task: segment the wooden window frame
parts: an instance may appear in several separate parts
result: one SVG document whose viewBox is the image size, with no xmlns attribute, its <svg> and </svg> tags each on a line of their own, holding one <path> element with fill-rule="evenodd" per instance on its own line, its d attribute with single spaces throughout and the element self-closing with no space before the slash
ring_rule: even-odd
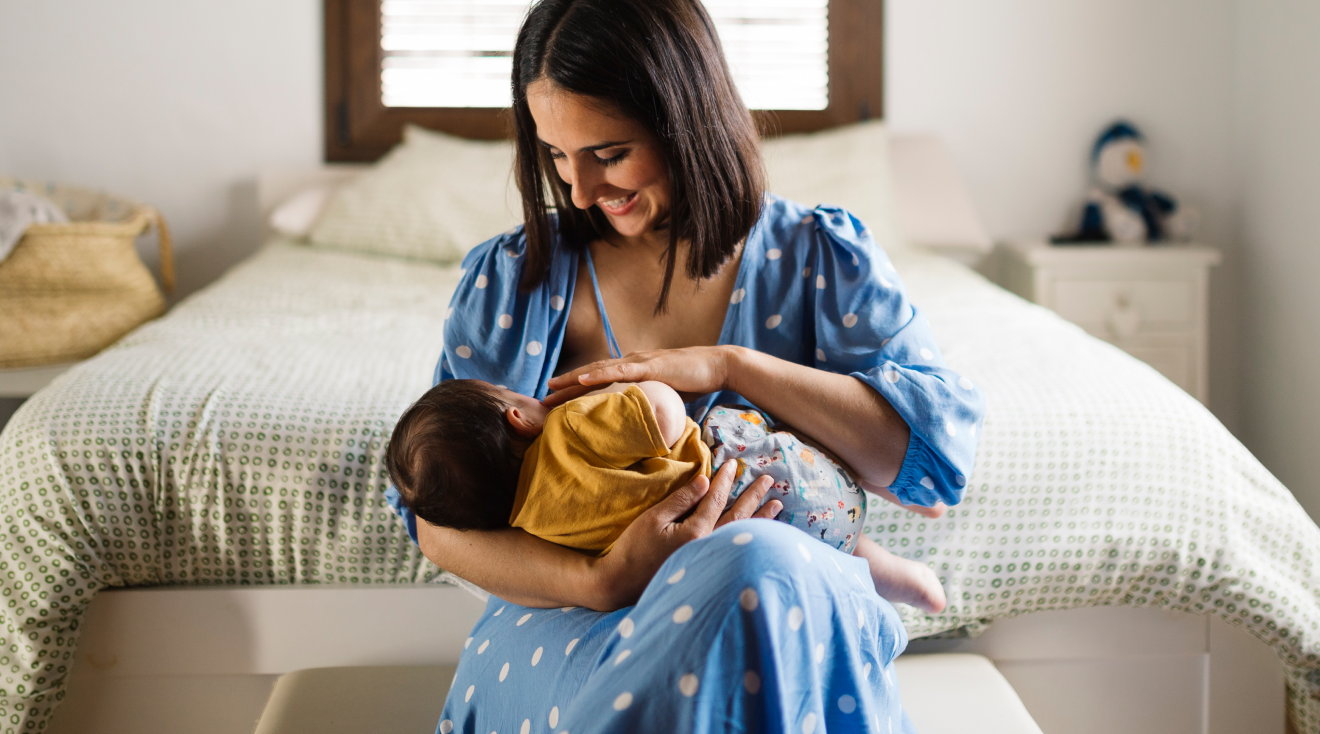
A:
<svg viewBox="0 0 1320 734">
<path fill-rule="evenodd" d="M 413 124 L 467 138 L 498 139 L 510 136 L 510 120 L 506 109 L 485 108 L 425 108 L 385 107 L 381 92 L 381 16 L 379 0 L 324 0 L 325 59 L 325 160 L 329 162 L 375 161 L 401 140 L 404 125 Z M 815 131 L 883 116 L 883 2 L 879 0 L 829 0 L 830 37 L 829 52 L 829 107 L 818 111 L 789 110 L 754 111 L 766 135 Z"/>
</svg>

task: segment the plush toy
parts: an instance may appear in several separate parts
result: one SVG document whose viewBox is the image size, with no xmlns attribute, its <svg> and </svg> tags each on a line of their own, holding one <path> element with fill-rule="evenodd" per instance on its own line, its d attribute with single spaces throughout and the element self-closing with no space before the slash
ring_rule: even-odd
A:
<svg viewBox="0 0 1320 734">
<path fill-rule="evenodd" d="M 1080 226 L 1075 234 L 1053 237 L 1055 243 L 1109 242 L 1132 243 L 1150 243 L 1190 239 L 1199 223 L 1199 214 L 1189 207 L 1180 207 L 1176 201 L 1165 193 L 1145 188 L 1141 183 L 1146 157 L 1141 133 L 1130 123 L 1121 121 L 1113 124 L 1100 135 L 1092 150 L 1091 165 L 1094 184 L 1083 210 Z"/>
</svg>

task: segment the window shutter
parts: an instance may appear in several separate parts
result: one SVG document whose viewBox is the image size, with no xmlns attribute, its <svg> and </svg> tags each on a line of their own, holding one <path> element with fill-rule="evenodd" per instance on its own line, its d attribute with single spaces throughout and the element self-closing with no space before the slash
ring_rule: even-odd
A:
<svg viewBox="0 0 1320 734">
<path fill-rule="evenodd" d="M 517 32 L 530 3 L 507 0 L 381 0 L 381 97 L 385 107 L 502 108 L 510 105 L 511 55 Z M 736 83 L 745 103 L 752 109 L 783 110 L 825 110 L 828 105 L 828 0 L 706 0 L 705 5 L 717 29 Z"/>
</svg>

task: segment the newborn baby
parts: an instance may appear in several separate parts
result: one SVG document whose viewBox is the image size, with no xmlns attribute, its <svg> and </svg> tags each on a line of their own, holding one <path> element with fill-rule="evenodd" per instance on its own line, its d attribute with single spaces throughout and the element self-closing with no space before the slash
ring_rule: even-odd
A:
<svg viewBox="0 0 1320 734">
<path fill-rule="evenodd" d="M 394 431 L 386 457 L 388 471 L 404 503 L 415 515 L 435 525 L 460 529 L 490 529 L 513 526 L 560 545 L 604 555 L 634 519 L 700 473 L 708 476 L 728 459 L 738 462 L 730 503 L 758 477 L 769 473 L 775 481 L 765 499 L 778 499 L 784 506 L 777 518 L 847 553 L 856 548 L 865 514 L 866 496 L 847 472 L 821 450 L 789 432 L 771 430 L 767 416 L 740 406 L 718 406 L 710 410 L 702 429 L 687 416 L 679 394 L 663 383 L 617 384 L 550 410 L 538 400 L 476 380 L 447 380 L 436 385 L 404 413 Z M 887 588 L 939 585 L 925 565 L 889 555 L 881 573 L 896 575 Z"/>
</svg>

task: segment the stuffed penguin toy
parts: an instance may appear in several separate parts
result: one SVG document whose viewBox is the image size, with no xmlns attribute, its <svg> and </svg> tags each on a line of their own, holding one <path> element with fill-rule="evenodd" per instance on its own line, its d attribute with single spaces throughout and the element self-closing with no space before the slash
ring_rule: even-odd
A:
<svg viewBox="0 0 1320 734">
<path fill-rule="evenodd" d="M 1173 198 L 1161 192 L 1145 188 L 1141 183 L 1146 161 L 1143 136 L 1132 124 L 1121 121 L 1113 124 L 1100 135 L 1092 149 L 1091 162 L 1093 186 L 1083 210 L 1080 228 L 1075 234 L 1052 238 L 1057 243 L 1104 242 L 1135 243 L 1150 243 L 1190 239 L 1199 222 L 1199 215 L 1189 207 L 1180 207 Z"/>
</svg>

